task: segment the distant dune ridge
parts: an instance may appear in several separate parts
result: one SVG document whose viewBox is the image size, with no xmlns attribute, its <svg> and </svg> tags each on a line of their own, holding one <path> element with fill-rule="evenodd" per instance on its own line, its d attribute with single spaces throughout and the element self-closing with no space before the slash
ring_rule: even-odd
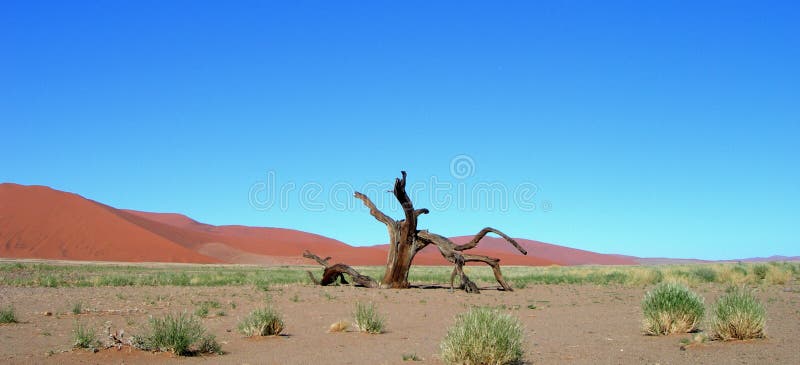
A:
<svg viewBox="0 0 800 365">
<path fill-rule="evenodd" d="M 307 249 L 344 260 L 350 260 L 355 265 L 373 264 L 385 260 L 385 252 L 372 248 L 355 248 L 338 241 L 322 236 L 289 229 L 236 226 L 216 226 L 199 223 L 183 215 L 175 214 L 151 213 L 117 209 L 76 195 L 41 186 L 26 186 L 0 183 L 0 256 L 10 258 L 24 258 L 140 262 L 231 263 L 268 264 L 288 264 L 309 263 L 300 255 Z"/>
<path fill-rule="evenodd" d="M 301 257 L 306 248 L 322 256 L 332 256 L 335 262 L 342 262 L 354 265 L 381 265 L 385 263 L 388 245 L 365 247 L 354 247 L 328 237 L 290 229 L 240 226 L 215 226 L 201 223 L 183 215 L 171 213 L 154 213 L 117 209 L 75 194 L 56 190 L 43 186 L 26 186 L 4 182 L 0 187 L 0 257 L 15 258 L 136 262 L 219 263 L 273 265 L 314 264 Z M 517 240 L 530 253 L 526 256 L 519 254 L 503 239 L 486 236 L 473 252 L 500 258 L 504 265 L 526 265 L 637 264 L 648 260 L 627 256 L 602 254 L 524 239 Z M 434 247 L 428 247 L 417 255 L 414 262 L 421 265 L 443 265 L 447 264 Z M 452 238 L 457 244 L 471 240 L 471 235 Z M 365 225 L 375 223 L 365 214 Z"/>
</svg>

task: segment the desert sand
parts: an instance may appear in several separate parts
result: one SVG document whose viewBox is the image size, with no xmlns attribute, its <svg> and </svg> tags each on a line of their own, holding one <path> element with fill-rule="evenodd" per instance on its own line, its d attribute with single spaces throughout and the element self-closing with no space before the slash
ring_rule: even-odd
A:
<svg viewBox="0 0 800 365">
<path fill-rule="evenodd" d="M 535 286 L 510 292 L 487 290 L 477 295 L 438 289 L 379 290 L 349 287 L 276 286 L 266 292 L 250 287 L 216 287 L 30 288 L 2 287 L 0 292 L 3 302 L 13 302 L 23 323 L 0 326 L 3 345 L 0 349 L 0 361 L 11 364 L 34 363 L 112 363 L 145 364 L 156 361 L 171 364 L 304 364 L 319 363 L 342 364 L 401 364 L 403 354 L 416 354 L 425 364 L 441 364 L 438 345 L 457 314 L 474 305 L 494 306 L 520 319 L 525 328 L 525 362 L 539 364 L 567 363 L 582 364 L 800 364 L 800 311 L 800 286 L 796 284 L 765 287 L 757 292 L 768 311 L 767 338 L 742 342 L 713 342 L 681 348 L 680 340 L 691 335 L 653 337 L 642 334 L 640 302 L 647 288 L 583 285 Z M 214 312 L 202 321 L 208 330 L 217 336 L 227 354 L 178 359 L 170 354 L 144 352 L 127 348 L 104 350 L 94 354 L 85 350 L 70 350 L 72 329 L 76 320 L 86 324 L 102 334 L 106 321 L 129 334 L 141 333 L 150 316 L 196 310 L 196 301 L 218 300 L 225 315 L 217 317 Z M 235 331 L 239 318 L 268 302 L 283 314 L 286 324 L 284 334 L 278 337 L 246 338 Z M 371 335 L 355 332 L 327 333 L 328 326 L 336 321 L 351 318 L 355 301 L 374 302 L 387 321 L 385 334 Z M 704 285 L 696 289 L 710 303 L 723 292 L 719 285 Z M 81 300 L 90 312 L 78 315 L 69 313 L 70 303 Z"/>
</svg>

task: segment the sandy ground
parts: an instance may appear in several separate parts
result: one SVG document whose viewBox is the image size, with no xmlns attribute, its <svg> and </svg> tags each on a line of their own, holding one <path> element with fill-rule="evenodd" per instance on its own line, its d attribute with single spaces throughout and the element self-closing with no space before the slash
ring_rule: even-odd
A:
<svg viewBox="0 0 800 365">
<path fill-rule="evenodd" d="M 0 326 L 0 363 L 86 363 L 259 364 L 403 364 L 403 354 L 415 354 L 423 360 L 417 363 L 441 364 L 437 348 L 455 314 L 473 305 L 499 306 L 522 321 L 526 330 L 525 363 L 628 364 L 800 364 L 800 284 L 764 287 L 757 293 L 768 309 L 767 339 L 742 342 L 713 342 L 681 349 L 680 340 L 688 335 L 660 337 L 643 336 L 640 328 L 641 312 L 639 304 L 647 288 L 581 285 L 535 286 L 511 292 L 488 290 L 476 295 L 439 289 L 384 290 L 346 287 L 316 287 L 297 285 L 274 287 L 267 293 L 250 287 L 202 287 L 32 288 L 0 287 L 0 305 L 14 304 L 20 323 Z M 225 316 L 215 316 L 216 309 L 202 322 L 222 343 L 226 355 L 183 358 L 128 349 L 114 349 L 93 353 L 83 350 L 70 350 L 74 322 L 78 320 L 92 326 L 101 338 L 107 321 L 131 334 L 141 333 L 151 315 L 196 310 L 198 301 L 215 300 L 221 303 Z M 268 301 L 283 314 L 287 327 L 282 337 L 246 338 L 236 332 L 236 324 L 244 315 Z M 356 301 L 374 301 L 387 320 L 386 333 L 371 335 L 354 332 L 326 333 L 330 323 L 350 317 Z M 722 292 L 722 285 L 707 285 L 695 289 L 711 304 Z M 90 312 L 78 315 L 70 314 L 71 303 L 81 301 Z"/>
</svg>

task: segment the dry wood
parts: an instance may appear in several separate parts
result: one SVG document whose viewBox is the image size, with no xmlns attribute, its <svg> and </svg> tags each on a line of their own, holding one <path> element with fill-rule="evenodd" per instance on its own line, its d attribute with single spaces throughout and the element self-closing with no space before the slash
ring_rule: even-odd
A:
<svg viewBox="0 0 800 365">
<path fill-rule="evenodd" d="M 312 259 L 324 267 L 323 275 L 321 280 L 317 280 L 311 271 L 307 272 L 312 281 L 317 285 L 327 286 L 335 283 L 337 278 L 341 284 L 348 284 L 343 274 L 349 275 L 355 284 L 371 288 L 378 287 L 378 283 L 370 277 L 361 274 L 356 270 L 349 266 L 344 264 L 340 264 L 329 265 L 328 263 L 331 257 L 323 259 L 307 250 L 303 254 L 304 257 Z"/>
</svg>

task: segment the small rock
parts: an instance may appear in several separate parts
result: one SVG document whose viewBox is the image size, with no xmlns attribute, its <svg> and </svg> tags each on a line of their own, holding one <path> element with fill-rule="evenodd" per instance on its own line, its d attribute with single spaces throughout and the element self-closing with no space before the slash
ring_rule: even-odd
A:
<svg viewBox="0 0 800 365">
<path fill-rule="evenodd" d="M 42 313 L 45 316 L 52 316 L 53 314 L 53 313 L 49 311 L 46 311 Z"/>
</svg>

